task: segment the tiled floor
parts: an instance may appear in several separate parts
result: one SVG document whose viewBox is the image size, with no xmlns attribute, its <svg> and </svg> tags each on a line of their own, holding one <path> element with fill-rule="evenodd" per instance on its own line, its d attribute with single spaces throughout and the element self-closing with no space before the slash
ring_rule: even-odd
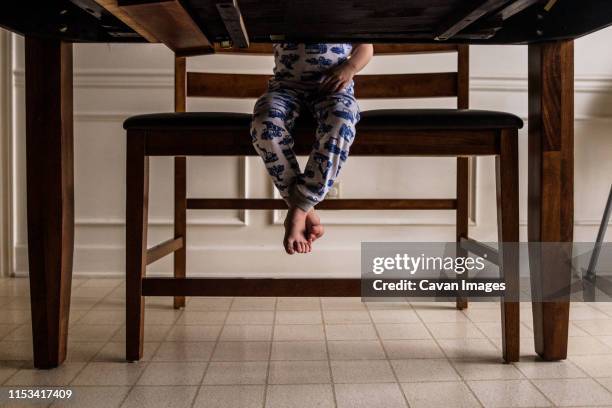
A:
<svg viewBox="0 0 612 408">
<path fill-rule="evenodd" d="M 468 310 L 458 313 L 450 303 L 361 303 L 359 299 L 305 298 L 190 298 L 186 310 L 173 311 L 170 298 L 147 298 L 145 358 L 140 363 L 124 363 L 124 285 L 120 279 L 74 280 L 68 360 L 61 368 L 45 371 L 32 369 L 28 281 L 24 279 L 0 279 L 0 406 L 149 407 L 293 407 L 473 407 L 612 406 L 612 304 L 572 304 L 569 360 L 550 364 L 535 360 L 530 305 L 522 306 L 522 358 L 518 364 L 501 364 L 499 306 L 493 303 L 471 304 Z M 51 388 L 72 389 L 72 399 L 21 403 L 8 399 L 8 389 Z"/>
</svg>

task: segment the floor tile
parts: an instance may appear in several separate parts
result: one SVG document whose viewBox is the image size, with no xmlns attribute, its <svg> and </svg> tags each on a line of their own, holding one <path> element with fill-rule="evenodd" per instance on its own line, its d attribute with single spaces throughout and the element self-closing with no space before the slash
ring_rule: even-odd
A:
<svg viewBox="0 0 612 408">
<path fill-rule="evenodd" d="M 222 326 L 200 326 L 178 325 L 170 329 L 166 337 L 166 341 L 216 341 L 221 331 Z"/>
<path fill-rule="evenodd" d="M 612 392 L 612 377 L 608 377 L 606 378 L 596 378 L 595 380 L 606 388 L 607 390 Z"/>
<path fill-rule="evenodd" d="M 459 322 L 466 321 L 469 319 L 460 311 L 448 308 L 447 309 L 433 308 L 421 308 L 415 307 L 415 311 L 424 322 L 429 323 Z"/>
<path fill-rule="evenodd" d="M 119 408 L 126 397 L 130 389 L 128 386 L 115 386 L 111 388 L 104 386 L 69 386 L 73 393 L 69 399 L 56 399 L 50 407 L 57 408 L 69 407 L 80 408 L 84 407 L 89 408 Z"/>
<path fill-rule="evenodd" d="M 157 349 L 152 359 L 154 361 L 180 361 L 187 362 L 192 361 L 201 362 L 210 360 L 215 344 L 214 342 L 163 342 Z"/>
<path fill-rule="evenodd" d="M 377 340 L 377 334 L 372 324 L 335 324 L 331 325 L 329 324 L 325 327 L 327 339 L 331 341 L 336 340 Z"/>
<path fill-rule="evenodd" d="M 270 361 L 268 384 L 318 384 L 331 382 L 330 369 L 328 361 Z"/>
<path fill-rule="evenodd" d="M 147 310 L 145 317 L 145 325 L 171 325 L 177 322 L 177 321 L 184 313 L 184 311 L 171 309 L 167 310 Z"/>
<path fill-rule="evenodd" d="M 274 311 L 230 311 L 227 317 L 226 324 L 272 324 L 274 319 Z"/>
<path fill-rule="evenodd" d="M 73 282 L 73 287 L 83 287 L 83 288 L 88 287 L 105 287 L 116 288 L 124 283 L 124 279 L 101 278 L 94 278 L 85 280 L 81 285 L 74 286 L 74 279 Z"/>
<path fill-rule="evenodd" d="M 612 377 L 612 355 L 595 355 L 591 356 L 573 356 L 569 359 L 589 375 L 593 377 Z"/>
<path fill-rule="evenodd" d="M 82 362 L 80 363 L 65 363 L 58 367 L 51 370 L 42 370 L 35 368 L 29 364 L 18 371 L 4 383 L 4 385 L 13 386 L 60 386 L 70 383 L 83 368 L 86 363 Z"/>
<path fill-rule="evenodd" d="M 593 308 L 586 304 L 579 304 L 573 303 L 570 309 L 570 320 L 574 321 L 593 320 L 607 320 L 611 317 L 605 313 L 595 308 Z"/>
<path fill-rule="evenodd" d="M 412 310 L 370 310 L 370 314 L 373 321 L 378 324 L 385 323 L 389 324 L 392 323 L 415 323 L 420 321 L 416 313 Z"/>
<path fill-rule="evenodd" d="M 202 362 L 151 362 L 146 368 L 138 381 L 137 385 L 199 385 L 201 382 L 208 363 Z"/>
<path fill-rule="evenodd" d="M 583 355 L 606 354 L 612 354 L 612 348 L 605 344 L 595 337 L 572 337 L 568 339 L 568 356 Z"/>
<path fill-rule="evenodd" d="M 100 301 L 95 302 L 94 306 L 87 309 L 87 310 L 106 311 L 111 310 L 115 311 L 124 312 L 126 307 L 125 304 L 125 289 L 120 291 L 123 292 L 119 298 L 111 297 L 112 294 L 108 296 Z M 83 302 L 90 302 L 95 301 L 95 299 L 81 298 Z M 164 299 L 162 298 L 149 298 L 145 299 L 145 304 L 149 304 L 151 299 Z M 156 306 L 146 306 L 146 311 L 151 310 L 151 308 Z M 71 301 L 71 314 L 73 307 L 73 301 Z M 171 301 L 171 297 L 169 300 Z"/>
<path fill-rule="evenodd" d="M 16 329 L 20 327 L 20 325 L 12 324 L 0 324 L 0 340 L 4 339 L 7 335 Z"/>
<path fill-rule="evenodd" d="M 502 329 L 501 324 L 499 320 L 495 322 L 480 322 L 474 323 L 478 328 L 481 331 L 489 338 L 502 338 Z M 521 324 L 520 329 L 520 338 L 533 338 L 533 332 L 531 328 L 524 324 Z"/>
<path fill-rule="evenodd" d="M 361 298 L 327 298 L 323 297 L 325 298 L 321 298 L 321 305 L 324 310 L 366 310 L 365 304 L 361 300 Z"/>
<path fill-rule="evenodd" d="M 271 350 L 271 360 L 302 360 L 306 361 L 311 360 L 327 360 L 327 349 L 324 341 L 283 341 L 279 342 L 273 342 Z"/>
<path fill-rule="evenodd" d="M 314 297 L 290 298 L 282 298 L 278 298 L 276 308 L 277 306 L 277 311 L 288 311 L 293 310 L 298 311 L 319 310 L 321 309 L 320 302 L 319 298 Z"/>
<path fill-rule="evenodd" d="M 323 310 L 323 318 L 325 319 L 325 323 L 330 324 L 366 324 L 371 322 L 370 314 L 365 310 L 349 310 L 345 311 L 331 310 Z"/>
<path fill-rule="evenodd" d="M 18 325 L 25 324 L 31 321 L 31 312 L 27 310 L 0 310 L 0 324 L 9 324 Z"/>
<path fill-rule="evenodd" d="M 498 322 L 500 319 L 500 313 L 501 313 L 499 309 L 475 309 L 469 308 L 464 311 L 464 314 L 473 322 Z"/>
<path fill-rule="evenodd" d="M 184 311 L 182 315 L 177 319 L 176 324 L 197 325 L 218 325 L 223 324 L 227 316 L 228 312 L 222 311 Z"/>
<path fill-rule="evenodd" d="M 1 384 L 17 372 L 21 368 L 26 364 L 22 361 L 0 361 L 0 384 Z"/>
<path fill-rule="evenodd" d="M 114 325 L 122 323 L 125 321 L 125 311 L 117 310 L 90 310 L 85 313 L 77 322 L 80 324 L 91 325 Z"/>
<path fill-rule="evenodd" d="M 193 407 L 196 408 L 260 408 L 263 406 L 265 386 L 261 385 L 233 385 L 231 386 L 202 386 L 195 400 Z"/>
<path fill-rule="evenodd" d="M 509 380 L 507 381 L 469 381 L 468 384 L 476 396 L 483 404 L 485 408 L 494 407 L 543 407 L 552 405 L 540 391 L 527 380 Z"/>
<path fill-rule="evenodd" d="M 526 359 L 513 364 L 528 378 L 533 379 L 556 379 L 577 378 L 586 377 L 587 375 L 570 361 L 546 362 L 543 361 L 538 358 L 526 360 Z"/>
<path fill-rule="evenodd" d="M 71 295 L 75 297 L 84 298 L 98 298 L 100 299 L 105 296 L 109 294 L 114 288 L 110 287 L 85 287 L 81 286 L 73 289 Z"/>
<path fill-rule="evenodd" d="M 323 323 L 321 311 L 276 311 L 276 324 L 321 324 Z"/>
<path fill-rule="evenodd" d="M 417 339 L 429 339 L 431 336 L 425 325 L 419 322 L 415 323 L 390 324 L 384 323 L 377 323 L 376 328 L 381 339 L 384 340 L 394 340 Z"/>
<path fill-rule="evenodd" d="M 396 381 L 388 361 L 384 360 L 363 360 L 359 361 L 332 361 L 331 366 L 334 383 L 365 383 L 392 382 Z"/>
<path fill-rule="evenodd" d="M 229 310 L 232 302 L 234 298 L 220 297 L 195 297 L 186 299 L 186 304 L 185 311 L 225 311 Z"/>
<path fill-rule="evenodd" d="M 480 404 L 466 385 L 462 382 L 430 382 L 426 383 L 410 383 L 402 384 L 402 388 L 410 405 L 411 408 L 444 408 L 451 407 L 464 408 L 471 407 L 480 407 Z"/>
<path fill-rule="evenodd" d="M 442 339 L 437 341 L 444 352 L 449 358 L 462 359 L 470 359 L 489 360 L 497 358 L 501 360 L 501 353 L 489 340 L 481 339 Z"/>
<path fill-rule="evenodd" d="M 4 303 L 1 297 L 0 299 L 0 305 L 2 308 L 2 310 L 31 310 L 31 299 L 27 296 L 21 296 L 17 297 L 7 298 L 8 302 Z"/>
<path fill-rule="evenodd" d="M 219 339 L 221 341 L 269 341 L 272 339 L 273 329 L 273 325 L 225 325 L 222 330 Z"/>
<path fill-rule="evenodd" d="M 204 378 L 203 384 L 210 385 L 252 384 L 264 384 L 266 380 L 268 366 L 268 362 L 210 362 Z"/>
<path fill-rule="evenodd" d="M 120 330 L 120 325 L 106 325 L 76 324 L 70 328 L 70 338 L 74 341 L 92 341 L 97 342 L 110 340 L 117 331 Z"/>
<path fill-rule="evenodd" d="M 198 386 L 157 386 L 153 387 L 147 386 L 136 386 L 129 393 L 121 408 L 164 408 L 168 407 L 177 408 L 190 408 L 198 389 Z"/>
<path fill-rule="evenodd" d="M 29 341 L 32 337 L 32 325 L 28 323 L 23 325 L 17 326 L 9 333 L 5 336 L 4 336 L 3 340 L 10 341 Z"/>
<path fill-rule="evenodd" d="M 384 349 L 378 340 L 364 340 L 362 341 L 328 341 L 328 349 L 330 360 L 358 360 L 363 359 L 367 360 L 372 359 L 386 359 Z"/>
<path fill-rule="evenodd" d="M 90 310 L 97 304 L 101 303 L 101 298 L 81 297 L 76 297 L 72 296 L 70 302 L 70 307 L 71 311 L 74 310 Z M 123 310 L 125 307 L 123 304 Z"/>
<path fill-rule="evenodd" d="M 561 379 L 533 380 L 534 384 L 557 406 L 595 406 L 612 405 L 612 394 L 602 386 L 592 379 L 583 378 L 585 379 Z"/>
<path fill-rule="evenodd" d="M 215 349 L 211 361 L 266 361 L 269 359 L 270 351 L 270 342 L 219 342 Z"/>
<path fill-rule="evenodd" d="M 425 339 L 423 340 L 387 340 L 383 341 L 383 345 L 390 360 L 391 359 L 433 358 L 443 358 L 444 356 L 441 350 L 433 339 Z"/>
<path fill-rule="evenodd" d="M 107 362 L 91 362 L 83 369 L 71 383 L 73 385 L 131 385 L 135 383 L 144 370 L 146 363 Z"/>
<path fill-rule="evenodd" d="M 588 334 L 596 336 L 612 336 L 612 318 L 607 320 L 594 320 L 576 321 L 572 322 L 581 329 L 587 332 Z"/>
<path fill-rule="evenodd" d="M 109 342 L 101 348 L 97 354 L 93 357 L 92 361 L 107 362 L 126 362 L 126 342 Z M 143 355 L 140 361 L 150 361 L 160 344 L 156 342 L 143 342 Z"/>
<path fill-rule="evenodd" d="M 460 375 L 465 380 L 500 380 L 523 379 L 524 375 L 513 365 L 509 364 L 503 364 L 497 359 L 493 359 L 489 361 L 485 359 L 475 359 L 474 361 L 466 360 L 455 360 L 451 361 L 453 365 Z"/>
<path fill-rule="evenodd" d="M 403 408 L 407 407 L 398 384 L 374 384 L 336 384 L 335 389 L 337 404 L 338 408 Z"/>
<path fill-rule="evenodd" d="M 324 330 L 322 325 L 275 325 L 274 330 L 273 341 L 303 341 L 324 340 L 325 338 Z"/>
<path fill-rule="evenodd" d="M 11 361 L 18 360 L 25 361 L 29 361 L 33 359 L 33 347 L 31 342 L 17 341 L 19 342 L 11 341 L 0 341 L 0 361 L 7 360 Z"/>
<path fill-rule="evenodd" d="M 477 338 L 485 338 L 485 336 L 475 324 L 470 322 L 452 322 L 450 323 L 427 323 L 426 325 L 431 332 L 434 338 L 439 339 Z"/>
<path fill-rule="evenodd" d="M 109 343 L 99 342 L 74 342 L 69 340 L 67 348 L 67 353 L 66 362 L 88 362 L 92 360 L 104 346 Z"/>
<path fill-rule="evenodd" d="M 377 298 L 366 302 L 366 307 L 370 310 L 414 310 L 408 301 L 402 300 L 393 301 L 382 298 Z"/>
<path fill-rule="evenodd" d="M 235 298 L 231 308 L 232 311 L 270 311 L 275 309 L 276 298 L 271 297 L 255 298 L 251 297 L 241 298 L 237 297 L 239 298 Z"/>
<path fill-rule="evenodd" d="M 170 330 L 174 326 L 168 325 L 153 325 L 145 324 L 144 329 L 144 342 L 159 342 L 164 341 Z M 118 330 L 112 338 L 111 341 L 116 342 L 124 342 L 126 339 L 126 330 L 125 325 Z"/>
<path fill-rule="evenodd" d="M 317 384 L 308 384 L 304 385 L 269 385 L 267 391 L 266 404 L 266 408 L 321 408 L 334 407 L 334 399 L 331 385 Z"/>
<path fill-rule="evenodd" d="M 392 360 L 391 363 L 399 382 L 413 382 L 436 381 L 457 381 L 461 379 L 450 363 L 444 359 L 412 359 L 410 360 Z"/>
</svg>

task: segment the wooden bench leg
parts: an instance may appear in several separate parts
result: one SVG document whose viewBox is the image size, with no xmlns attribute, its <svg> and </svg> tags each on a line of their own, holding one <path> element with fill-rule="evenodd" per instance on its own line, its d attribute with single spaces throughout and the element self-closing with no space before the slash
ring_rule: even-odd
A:
<svg viewBox="0 0 612 408">
<path fill-rule="evenodd" d="M 502 130 L 500 140 L 500 155 L 496 157 L 496 178 L 499 252 L 500 270 L 506 284 L 506 291 L 512 298 L 508 301 L 503 297 L 501 304 L 503 356 L 505 362 L 511 362 L 518 361 L 520 349 L 520 305 L 518 297 L 519 279 L 519 250 L 518 246 L 519 238 L 518 165 L 518 145 L 517 130 Z"/>
<path fill-rule="evenodd" d="M 149 172 L 149 161 L 144 149 L 144 134 L 137 132 L 128 132 L 126 176 L 127 183 L 126 196 L 126 360 L 131 361 L 138 361 L 143 355 L 144 309 L 144 298 L 142 294 L 142 280 L 145 275 L 146 265 L 147 239 Z"/>
<path fill-rule="evenodd" d="M 174 202 L 174 238 L 183 237 L 183 247 L 174 252 L 174 278 L 186 278 L 186 185 L 186 157 L 175 157 L 175 164 L 174 189 L 175 193 Z M 185 307 L 185 296 L 174 296 L 174 308 L 179 309 Z"/>
<path fill-rule="evenodd" d="M 457 202 L 456 217 L 456 241 L 459 245 L 461 238 L 468 238 L 468 220 L 469 190 L 469 158 L 465 157 L 457 157 L 457 164 L 456 195 Z M 467 299 L 463 297 L 457 297 L 456 302 L 456 309 L 461 310 L 466 309 L 468 305 Z M 467 252 L 457 247 L 457 257 L 467 257 Z M 467 278 L 467 272 L 465 272 L 464 278 Z"/>
</svg>

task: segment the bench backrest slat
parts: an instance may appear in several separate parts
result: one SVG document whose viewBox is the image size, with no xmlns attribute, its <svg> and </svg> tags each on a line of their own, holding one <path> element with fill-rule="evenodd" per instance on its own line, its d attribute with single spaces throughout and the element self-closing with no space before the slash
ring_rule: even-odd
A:
<svg viewBox="0 0 612 408">
<path fill-rule="evenodd" d="M 457 108 L 469 108 L 469 49 L 467 45 L 444 44 L 374 44 L 374 55 L 398 55 L 444 53 L 457 53 L 457 72 L 445 72 L 398 74 L 356 75 L 355 79 L 356 87 L 356 97 L 363 99 L 386 98 L 390 99 L 409 98 L 426 98 L 457 97 Z M 175 67 L 175 104 L 178 112 L 185 109 L 185 97 L 256 98 L 265 92 L 270 75 L 219 73 L 186 72 L 185 57 L 177 57 Z M 220 54 L 272 55 L 272 44 L 254 44 L 245 49 L 215 47 L 215 51 Z"/>
</svg>

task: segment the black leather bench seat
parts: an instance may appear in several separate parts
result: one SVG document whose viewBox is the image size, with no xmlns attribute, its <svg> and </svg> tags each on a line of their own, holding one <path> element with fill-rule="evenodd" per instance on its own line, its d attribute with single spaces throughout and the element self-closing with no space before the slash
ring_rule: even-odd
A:
<svg viewBox="0 0 612 408">
<path fill-rule="evenodd" d="M 357 129 L 383 129 L 416 130 L 451 130 L 523 128 L 523 121 L 517 116 L 509 113 L 483 110 L 433 109 L 384 109 L 363 111 Z M 251 121 L 251 114 L 218 112 L 182 112 L 180 113 L 163 113 L 139 115 L 128 118 L 123 125 L 125 129 L 155 129 L 196 128 L 225 128 L 248 129 Z M 304 115 L 297 121 L 297 126 L 313 126 L 313 119 L 308 115 Z"/>
</svg>

